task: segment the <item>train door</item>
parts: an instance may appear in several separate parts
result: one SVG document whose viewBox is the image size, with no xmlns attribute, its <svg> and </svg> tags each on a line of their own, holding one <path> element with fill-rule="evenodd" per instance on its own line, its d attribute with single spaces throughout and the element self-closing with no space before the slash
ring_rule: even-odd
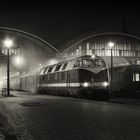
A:
<svg viewBox="0 0 140 140">
<path fill-rule="evenodd" d="M 133 82 L 132 86 L 133 84 L 133 88 L 136 92 L 138 90 L 139 92 L 140 88 L 140 71 L 133 71 L 132 76 L 133 74 Z"/>
<path fill-rule="evenodd" d="M 126 90 L 130 95 L 134 97 L 139 96 L 140 96 L 140 66 L 136 65 L 132 65 L 128 67 L 125 72 L 126 74 L 126 79 L 125 77 L 126 83 Z"/>
</svg>

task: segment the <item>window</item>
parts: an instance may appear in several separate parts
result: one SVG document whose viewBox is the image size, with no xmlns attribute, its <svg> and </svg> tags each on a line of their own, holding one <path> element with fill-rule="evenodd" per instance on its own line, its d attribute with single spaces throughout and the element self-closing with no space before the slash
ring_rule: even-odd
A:
<svg viewBox="0 0 140 140">
<path fill-rule="evenodd" d="M 79 60 L 78 63 L 78 67 L 82 67 L 83 65 L 83 60 Z"/>
<path fill-rule="evenodd" d="M 78 59 L 74 65 L 74 67 L 86 67 L 84 68 L 90 67 L 94 67 L 94 64 L 92 59 L 79 59 L 79 61 Z"/>
<path fill-rule="evenodd" d="M 44 74 L 47 73 L 48 68 L 49 67 L 45 68 L 44 73 Z"/>
<path fill-rule="evenodd" d="M 96 60 L 95 63 L 95 67 L 102 67 L 103 66 L 103 62 L 100 60 Z"/>
<path fill-rule="evenodd" d="M 48 72 L 49 73 L 52 71 L 53 67 L 49 67 Z"/>
<path fill-rule="evenodd" d="M 59 65 L 57 65 L 55 71 L 59 71 L 59 70 L 61 66 L 61 64 Z"/>
<path fill-rule="evenodd" d="M 133 82 L 137 82 L 140 81 L 140 74 L 138 73 L 133 73 Z"/>
<path fill-rule="evenodd" d="M 63 64 L 62 70 L 65 70 L 67 66 L 68 63 L 64 63 L 64 66 Z"/>
<path fill-rule="evenodd" d="M 139 73 L 136 73 L 136 81 L 140 81 L 139 77 Z"/>
<path fill-rule="evenodd" d="M 93 66 L 93 60 L 91 59 L 87 59 L 83 60 L 83 66 L 85 67 L 89 67 Z"/>
<path fill-rule="evenodd" d="M 41 68 L 40 75 L 43 75 L 45 70 L 45 68 L 43 68 L 42 70 Z"/>
<path fill-rule="evenodd" d="M 83 61 L 84 60 L 80 59 L 76 61 L 73 67 L 82 67 L 83 65 Z"/>
</svg>

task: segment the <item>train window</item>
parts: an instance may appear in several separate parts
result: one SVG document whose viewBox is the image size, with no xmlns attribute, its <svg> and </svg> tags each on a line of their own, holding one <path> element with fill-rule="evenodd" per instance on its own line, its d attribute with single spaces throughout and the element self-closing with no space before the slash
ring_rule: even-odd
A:
<svg viewBox="0 0 140 140">
<path fill-rule="evenodd" d="M 49 73 L 52 71 L 53 67 L 49 67 L 48 72 Z"/>
<path fill-rule="evenodd" d="M 77 60 L 77 61 L 74 65 L 74 67 L 93 67 L 93 60 L 91 59 L 79 59 L 81 60 Z"/>
<path fill-rule="evenodd" d="M 83 61 L 84 60 L 80 59 L 76 61 L 73 67 L 82 67 L 83 65 Z"/>
<path fill-rule="evenodd" d="M 44 74 L 47 73 L 48 68 L 49 67 L 45 68 L 44 73 Z"/>
<path fill-rule="evenodd" d="M 83 66 L 86 67 L 92 67 L 93 65 L 93 60 L 91 59 L 87 59 L 83 60 Z"/>
<path fill-rule="evenodd" d="M 96 60 L 95 63 L 95 67 L 102 67 L 103 65 L 103 64 L 102 60 Z"/>
<path fill-rule="evenodd" d="M 140 81 L 139 74 L 140 73 L 136 73 L 136 81 Z"/>
<path fill-rule="evenodd" d="M 64 66 L 63 64 L 62 70 L 65 70 L 67 66 L 68 63 L 64 63 Z"/>
<path fill-rule="evenodd" d="M 43 75 L 45 70 L 45 68 L 43 68 L 42 70 L 41 68 L 40 75 Z"/>
<path fill-rule="evenodd" d="M 83 60 L 79 60 L 78 66 L 81 67 L 83 66 Z"/>
<path fill-rule="evenodd" d="M 61 64 L 59 65 L 57 65 L 55 71 L 59 71 L 59 70 L 61 66 Z"/>
<path fill-rule="evenodd" d="M 140 74 L 138 73 L 133 73 L 133 82 L 140 81 Z"/>
</svg>

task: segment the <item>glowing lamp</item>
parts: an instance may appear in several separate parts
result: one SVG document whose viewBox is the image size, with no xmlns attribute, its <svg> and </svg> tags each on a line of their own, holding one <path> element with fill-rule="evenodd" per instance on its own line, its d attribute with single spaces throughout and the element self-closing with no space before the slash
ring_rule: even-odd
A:
<svg viewBox="0 0 140 140">
<path fill-rule="evenodd" d="M 84 87 L 88 87 L 89 84 L 86 82 L 84 82 L 83 85 Z"/>
<path fill-rule="evenodd" d="M 113 42 L 109 42 L 108 45 L 111 49 L 113 49 L 111 48 L 115 45 L 114 44 Z"/>
<path fill-rule="evenodd" d="M 3 42 L 4 46 L 8 48 L 11 48 L 13 45 L 13 40 L 9 39 L 5 39 Z"/>
<path fill-rule="evenodd" d="M 108 82 L 103 82 L 103 86 L 106 87 L 109 85 Z"/>
</svg>

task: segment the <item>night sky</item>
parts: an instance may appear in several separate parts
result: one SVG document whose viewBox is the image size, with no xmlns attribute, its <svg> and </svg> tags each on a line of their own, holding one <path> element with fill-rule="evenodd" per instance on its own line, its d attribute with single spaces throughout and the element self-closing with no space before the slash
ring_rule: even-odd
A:
<svg viewBox="0 0 140 140">
<path fill-rule="evenodd" d="M 66 2 L 61 1 L 57 2 L 51 1 L 42 2 L 44 1 L 36 2 L 25 0 L 27 1 L 13 2 L 7 3 L 5 2 L 0 4 L 0 27 L 6 27 L 18 29 L 31 33 L 35 35 L 56 46 L 56 47 L 71 39 L 79 34 L 90 30 L 94 30 L 98 33 L 105 32 L 123 32 L 123 20 L 125 16 L 126 22 L 126 26 L 128 34 L 132 34 L 140 37 L 140 9 L 137 5 L 137 3 L 125 3 L 112 1 L 112 3 L 108 2 L 105 3 L 101 2 L 93 1 L 93 3 L 90 1 L 64 1 Z"/>
</svg>

